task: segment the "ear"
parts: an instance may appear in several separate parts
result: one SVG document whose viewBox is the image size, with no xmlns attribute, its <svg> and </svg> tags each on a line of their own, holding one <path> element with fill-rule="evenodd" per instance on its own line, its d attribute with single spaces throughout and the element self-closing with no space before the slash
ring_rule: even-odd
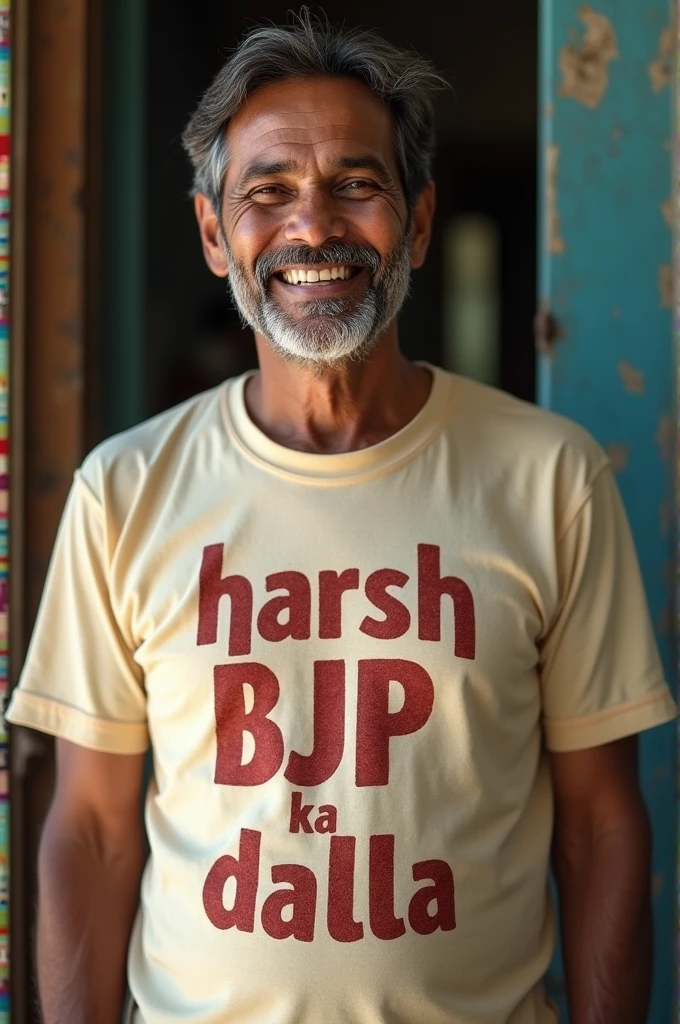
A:
<svg viewBox="0 0 680 1024">
<path fill-rule="evenodd" d="M 208 197 L 200 193 L 195 196 L 194 205 L 205 260 L 212 273 L 219 277 L 223 278 L 228 276 L 228 263 L 226 255 L 220 222 Z"/>
<path fill-rule="evenodd" d="M 416 201 L 412 214 L 412 219 L 410 235 L 410 261 L 411 269 L 419 269 L 424 263 L 429 246 L 432 230 L 432 224 L 436 203 L 435 183 L 430 181 L 421 192 Z"/>
</svg>

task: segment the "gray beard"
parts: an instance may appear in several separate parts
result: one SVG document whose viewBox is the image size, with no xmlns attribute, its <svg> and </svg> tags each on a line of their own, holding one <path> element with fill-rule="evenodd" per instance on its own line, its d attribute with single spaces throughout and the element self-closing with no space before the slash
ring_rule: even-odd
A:
<svg viewBox="0 0 680 1024">
<path fill-rule="evenodd" d="M 289 361 L 317 369 L 349 360 L 365 359 L 398 314 L 408 294 L 410 279 L 410 259 L 408 241 L 406 235 L 389 253 L 382 268 L 379 253 L 374 248 L 333 243 L 319 247 L 291 246 L 263 256 L 257 261 L 254 279 L 243 263 L 235 260 L 225 241 L 229 270 L 229 285 L 234 302 L 245 325 L 266 339 L 277 352 Z M 327 263 L 340 265 L 361 264 L 367 266 L 371 281 L 365 294 L 358 302 L 354 299 L 318 299 L 299 305 L 300 315 L 294 318 L 276 304 L 270 292 L 271 274 L 278 266 L 297 264 Z"/>
</svg>

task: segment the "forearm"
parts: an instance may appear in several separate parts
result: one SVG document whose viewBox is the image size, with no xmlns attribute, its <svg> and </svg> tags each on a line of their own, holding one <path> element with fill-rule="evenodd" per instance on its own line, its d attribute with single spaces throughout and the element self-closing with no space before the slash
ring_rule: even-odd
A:
<svg viewBox="0 0 680 1024">
<path fill-rule="evenodd" d="M 127 948 L 137 906 L 144 851 L 141 829 L 128 837 L 124 850 L 117 854 L 104 850 L 97 844 L 59 833 L 51 827 L 48 819 L 40 850 L 37 952 L 38 984 L 44 1024 L 119 1024 L 125 996 Z"/>
<path fill-rule="evenodd" d="M 559 886 L 564 959 L 567 977 L 571 1024 L 645 1024 L 651 983 L 652 961 L 652 925 L 649 887 L 650 847 L 647 821 L 643 814 L 640 821 L 589 840 L 581 836 L 570 842 L 556 832 L 555 870 Z"/>
</svg>

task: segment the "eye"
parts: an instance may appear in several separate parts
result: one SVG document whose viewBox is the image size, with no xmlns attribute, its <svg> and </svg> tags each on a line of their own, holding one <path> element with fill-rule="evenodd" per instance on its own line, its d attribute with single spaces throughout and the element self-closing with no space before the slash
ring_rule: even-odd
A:
<svg viewBox="0 0 680 1024">
<path fill-rule="evenodd" d="M 274 184 L 260 185 L 248 193 L 247 199 L 256 203 L 269 205 L 279 203 L 287 200 L 290 196 L 290 191 L 280 185 Z"/>
<path fill-rule="evenodd" d="M 379 187 L 376 182 L 363 179 L 357 179 L 346 183 L 342 187 L 343 190 L 353 192 L 357 192 L 377 189 Z"/>
</svg>

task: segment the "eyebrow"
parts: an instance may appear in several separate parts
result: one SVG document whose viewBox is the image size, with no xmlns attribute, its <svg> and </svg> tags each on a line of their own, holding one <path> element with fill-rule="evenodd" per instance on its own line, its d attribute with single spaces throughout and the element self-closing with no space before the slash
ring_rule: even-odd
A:
<svg viewBox="0 0 680 1024">
<path fill-rule="evenodd" d="M 252 162 L 245 168 L 238 181 L 238 187 L 244 187 L 254 180 L 272 175 L 292 173 L 300 167 L 293 161 L 279 161 L 275 162 L 259 161 L 257 160 Z"/>
<path fill-rule="evenodd" d="M 336 166 L 342 169 L 353 170 L 370 170 L 378 177 L 386 182 L 391 182 L 393 179 L 386 165 L 379 158 L 367 155 L 362 157 L 344 157 L 336 162 Z"/>
<path fill-rule="evenodd" d="M 238 181 L 237 188 L 243 188 L 252 182 L 259 179 L 274 175 L 295 173 L 301 169 L 301 165 L 292 160 L 271 162 L 256 160 L 246 166 Z M 368 155 L 354 157 L 350 156 L 342 157 L 334 163 L 335 168 L 346 170 L 367 170 L 371 171 L 384 182 L 392 182 L 393 178 L 385 164 L 377 157 Z"/>
</svg>

